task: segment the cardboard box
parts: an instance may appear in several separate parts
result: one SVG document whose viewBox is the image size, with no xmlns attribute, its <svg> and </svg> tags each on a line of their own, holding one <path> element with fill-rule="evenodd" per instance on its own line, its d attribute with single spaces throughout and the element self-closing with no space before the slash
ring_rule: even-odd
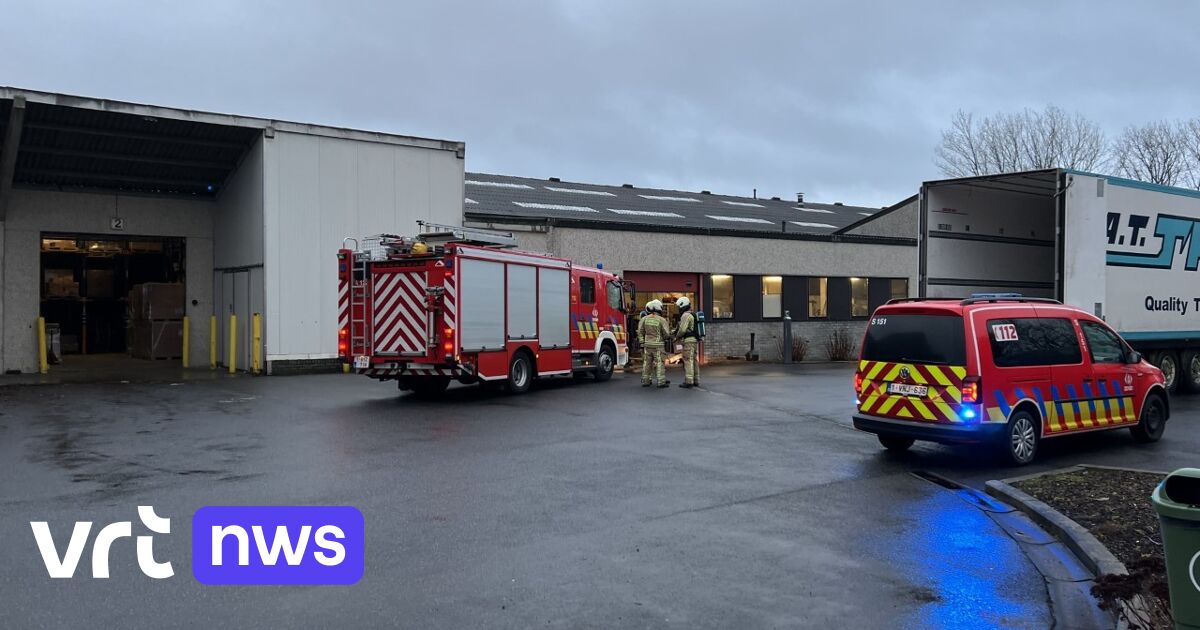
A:
<svg viewBox="0 0 1200 630">
<path fill-rule="evenodd" d="M 134 286 L 129 295 L 132 320 L 166 320 L 181 319 L 184 315 L 185 292 L 183 284 L 177 283 L 147 283 Z"/>
<path fill-rule="evenodd" d="M 112 270 L 96 269 L 88 269 L 85 276 L 87 297 L 92 298 L 113 298 L 113 289 L 114 275 Z"/>
<path fill-rule="evenodd" d="M 182 321 L 159 321 L 139 320 L 132 323 L 130 327 L 129 342 L 130 353 L 133 357 L 143 359 L 173 359 L 182 357 Z"/>
</svg>

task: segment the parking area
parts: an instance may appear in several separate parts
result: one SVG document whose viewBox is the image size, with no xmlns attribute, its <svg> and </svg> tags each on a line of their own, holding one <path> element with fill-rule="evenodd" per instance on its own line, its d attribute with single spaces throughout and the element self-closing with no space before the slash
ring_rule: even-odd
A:
<svg viewBox="0 0 1200 630">
<path fill-rule="evenodd" d="M 920 444 L 907 454 L 891 455 L 850 426 L 852 366 L 733 364 L 706 369 L 703 390 L 639 388 L 636 375 L 619 375 L 607 383 L 552 381 L 518 397 L 455 386 L 441 400 L 425 401 L 362 377 L 335 375 L 270 378 L 187 376 L 156 383 L 103 383 L 0 387 L 0 528 L 8 542 L 0 552 L 5 625 L 127 624 L 130 619 L 158 625 L 416 625 L 422 627 L 745 627 L 778 626 L 891 627 L 1048 627 L 1051 622 L 1044 581 L 1018 548 L 981 510 L 910 472 L 927 469 L 971 485 L 1016 474 L 975 451 Z M 366 516 L 367 575 L 351 587 L 204 587 L 193 580 L 188 562 L 191 514 L 204 505 L 354 505 Z M 172 534 L 155 539 L 156 558 L 174 562 L 176 579 L 156 581 L 140 576 L 131 540 L 113 545 L 113 580 L 49 580 L 30 534 L 29 520 L 46 520 L 64 540 L 73 521 L 136 521 L 138 504 L 172 518 Z M 1193 463 L 1200 448 L 1200 402 L 1180 397 L 1162 442 L 1138 448 L 1124 431 L 1047 442 L 1038 461 L 1020 473 L 1087 462 L 1166 470 Z"/>
</svg>

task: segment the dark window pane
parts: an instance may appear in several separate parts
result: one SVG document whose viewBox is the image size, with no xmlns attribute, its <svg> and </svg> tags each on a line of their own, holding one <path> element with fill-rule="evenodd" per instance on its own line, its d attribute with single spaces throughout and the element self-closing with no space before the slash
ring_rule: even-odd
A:
<svg viewBox="0 0 1200 630">
<path fill-rule="evenodd" d="M 583 277 L 580 280 L 580 302 L 587 304 L 595 304 L 595 282 L 593 278 Z"/>
<path fill-rule="evenodd" d="M 987 326 L 994 364 L 999 367 L 1011 367 L 1077 364 L 1081 362 L 1081 354 L 1076 334 L 1070 321 L 1066 319 L 1034 318 L 988 320 Z"/>
<path fill-rule="evenodd" d="M 863 345 L 862 359 L 875 361 L 959 365 L 965 365 L 965 346 L 963 320 L 957 316 L 925 315 L 901 315 L 879 315 L 871 319 Z"/>
<path fill-rule="evenodd" d="M 1125 356 L 1125 346 L 1117 335 L 1101 325 L 1091 322 L 1079 322 L 1082 328 L 1089 347 L 1093 363 L 1123 363 Z"/>
</svg>

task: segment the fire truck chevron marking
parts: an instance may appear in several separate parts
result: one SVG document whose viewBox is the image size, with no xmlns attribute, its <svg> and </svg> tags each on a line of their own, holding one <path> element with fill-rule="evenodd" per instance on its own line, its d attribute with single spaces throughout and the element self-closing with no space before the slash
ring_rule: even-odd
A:
<svg viewBox="0 0 1200 630">
<path fill-rule="evenodd" d="M 420 278 L 424 270 L 414 271 L 400 271 L 378 274 L 376 278 L 375 343 L 376 353 L 417 353 L 423 350 L 426 328 L 424 324 L 423 283 Z"/>
</svg>

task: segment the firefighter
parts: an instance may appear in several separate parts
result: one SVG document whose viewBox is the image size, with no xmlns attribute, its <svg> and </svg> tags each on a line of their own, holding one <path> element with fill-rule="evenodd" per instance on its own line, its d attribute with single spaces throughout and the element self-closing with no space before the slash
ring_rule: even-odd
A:
<svg viewBox="0 0 1200 630">
<path fill-rule="evenodd" d="M 682 339 L 682 361 L 684 368 L 684 382 L 679 385 L 683 388 L 699 387 L 698 376 L 699 369 L 698 362 L 698 349 L 699 335 L 696 323 L 696 317 L 691 311 L 690 298 L 682 297 L 675 302 L 681 313 L 676 335 Z"/>
<path fill-rule="evenodd" d="M 651 386 L 653 379 L 657 378 L 659 388 L 669 387 L 669 382 L 665 378 L 665 370 L 663 353 L 666 338 L 670 336 L 670 327 L 666 319 L 662 317 L 662 303 L 656 299 L 646 303 L 647 315 L 639 321 L 637 332 L 639 343 L 643 349 L 642 387 L 647 387 Z"/>
</svg>

